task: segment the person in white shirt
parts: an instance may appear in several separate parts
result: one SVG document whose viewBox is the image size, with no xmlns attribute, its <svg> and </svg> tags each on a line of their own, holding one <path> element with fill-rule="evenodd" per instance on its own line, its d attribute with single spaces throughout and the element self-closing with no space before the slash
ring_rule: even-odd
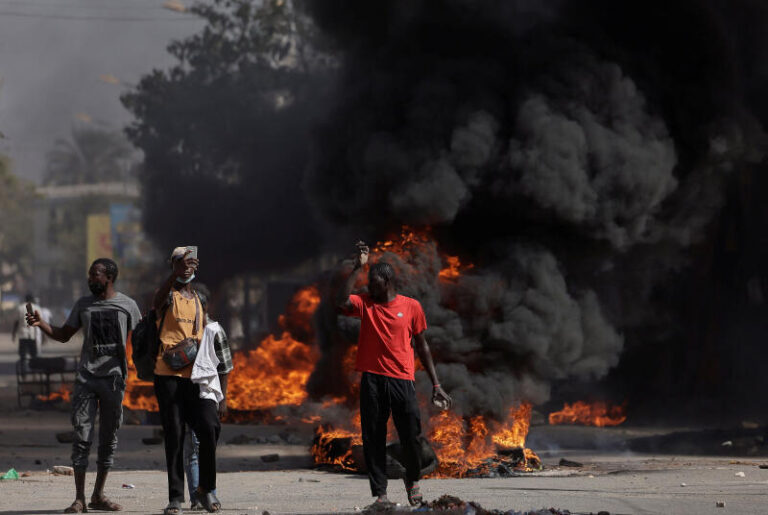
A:
<svg viewBox="0 0 768 515">
<path fill-rule="evenodd" d="M 33 311 L 42 311 L 39 305 L 35 301 L 34 294 L 28 293 L 25 297 L 25 303 L 20 304 L 17 309 L 17 316 L 12 329 L 12 339 L 15 340 L 18 336 L 19 349 L 20 369 L 21 375 L 26 375 L 29 371 L 29 359 L 37 357 L 40 353 L 40 345 L 42 341 L 42 331 L 37 327 L 29 326 L 26 322 L 26 303 L 31 303 Z"/>
<path fill-rule="evenodd" d="M 50 324 L 52 320 L 52 313 L 50 309 L 41 305 L 39 298 L 35 297 L 35 302 L 40 308 L 40 313 L 43 320 Z M 40 330 L 38 333 L 38 355 L 42 354 L 42 344 L 44 344 L 50 339 Z"/>
</svg>

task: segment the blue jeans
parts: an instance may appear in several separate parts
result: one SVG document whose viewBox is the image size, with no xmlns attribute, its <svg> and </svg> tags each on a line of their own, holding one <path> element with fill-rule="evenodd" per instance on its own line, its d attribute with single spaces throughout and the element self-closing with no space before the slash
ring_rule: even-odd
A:
<svg viewBox="0 0 768 515">
<path fill-rule="evenodd" d="M 186 427 L 186 434 L 184 442 L 184 463 L 189 493 L 189 498 L 192 505 L 196 502 L 196 496 L 195 494 L 199 484 L 199 469 L 198 456 L 199 442 L 194 432 L 188 424 Z"/>
<path fill-rule="evenodd" d="M 198 454 L 199 442 L 191 426 L 187 425 L 184 447 L 184 463 L 188 486 L 190 503 L 195 504 L 197 500 L 196 497 L 196 491 L 199 485 L 199 471 Z M 214 489 L 213 494 L 217 493 Z"/>
</svg>

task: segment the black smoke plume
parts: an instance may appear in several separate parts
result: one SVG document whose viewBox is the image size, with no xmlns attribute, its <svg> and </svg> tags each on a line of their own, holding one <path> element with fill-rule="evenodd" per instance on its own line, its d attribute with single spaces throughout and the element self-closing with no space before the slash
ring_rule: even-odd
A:
<svg viewBox="0 0 768 515">
<path fill-rule="evenodd" d="M 641 346 L 643 338 L 670 342 L 675 324 L 695 322 L 681 314 L 689 300 L 658 297 L 661 286 L 694 284 L 692 266 L 708 259 L 706 247 L 718 244 L 713 222 L 726 206 L 728 185 L 763 165 L 765 143 L 761 118 L 767 113 L 758 87 L 768 76 L 758 58 L 767 41 L 759 34 L 768 17 L 760 3 L 701 1 L 660 2 L 451 0 L 381 1 L 332 0 L 306 3 L 306 9 L 341 53 L 340 87 L 332 114 L 315 132 L 313 157 L 305 181 L 313 202 L 333 223 L 379 236 L 398 231 L 401 225 L 431 227 L 442 251 L 477 265 L 449 287 L 435 277 L 441 265 L 437 249 L 423 249 L 410 258 L 384 256 L 397 266 L 401 291 L 419 298 L 432 324 L 428 334 L 439 363 L 438 372 L 465 412 L 501 414 L 514 399 L 547 400 L 552 381 L 602 379 L 617 362 L 624 346 Z M 322 381 L 313 381 L 313 387 L 322 391 Z"/>
</svg>

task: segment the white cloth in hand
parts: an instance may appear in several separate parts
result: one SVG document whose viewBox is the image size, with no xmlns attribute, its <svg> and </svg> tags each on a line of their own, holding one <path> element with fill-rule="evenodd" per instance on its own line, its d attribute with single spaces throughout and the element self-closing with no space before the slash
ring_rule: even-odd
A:
<svg viewBox="0 0 768 515">
<path fill-rule="evenodd" d="M 213 400 L 218 404 L 224 399 L 217 370 L 219 364 L 219 360 L 215 351 L 214 340 L 220 325 L 216 322 L 212 322 L 206 325 L 193 367 L 191 375 L 191 381 L 200 385 L 200 398 Z"/>
</svg>

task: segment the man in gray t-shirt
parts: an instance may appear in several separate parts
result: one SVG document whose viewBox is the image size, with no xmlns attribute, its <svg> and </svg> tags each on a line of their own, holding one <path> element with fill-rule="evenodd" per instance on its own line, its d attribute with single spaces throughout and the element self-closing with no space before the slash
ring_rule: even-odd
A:
<svg viewBox="0 0 768 515">
<path fill-rule="evenodd" d="M 124 380 L 126 362 L 125 348 L 128 332 L 133 330 L 141 318 L 140 312 L 134 300 L 120 292 L 115 292 L 114 297 L 103 299 L 94 295 L 82 296 L 74 305 L 65 325 L 77 329 L 83 328 L 83 344 L 78 369 L 78 382 L 85 382 L 92 377 L 118 377 Z"/>
<path fill-rule="evenodd" d="M 125 388 L 126 360 L 126 343 L 129 334 L 137 325 L 141 316 L 135 301 L 113 288 L 118 275 L 117 265 L 111 259 L 99 258 L 91 266 L 88 273 L 88 285 L 92 294 L 78 299 L 63 327 L 53 327 L 41 317 L 38 310 L 26 317 L 28 325 L 38 327 L 51 338 L 66 343 L 78 330 L 83 329 L 83 344 L 72 399 L 72 420 L 75 432 L 72 455 L 77 499 L 65 510 L 65 513 L 81 513 L 91 509 L 109 511 L 120 511 L 122 507 L 106 498 L 103 491 L 108 472 L 113 463 L 117 440 L 116 433 L 122 421 L 122 404 Z M 88 464 L 88 456 L 93 438 L 95 418 L 99 412 L 99 438 L 96 481 L 90 503 L 85 503 L 85 476 Z"/>
</svg>

